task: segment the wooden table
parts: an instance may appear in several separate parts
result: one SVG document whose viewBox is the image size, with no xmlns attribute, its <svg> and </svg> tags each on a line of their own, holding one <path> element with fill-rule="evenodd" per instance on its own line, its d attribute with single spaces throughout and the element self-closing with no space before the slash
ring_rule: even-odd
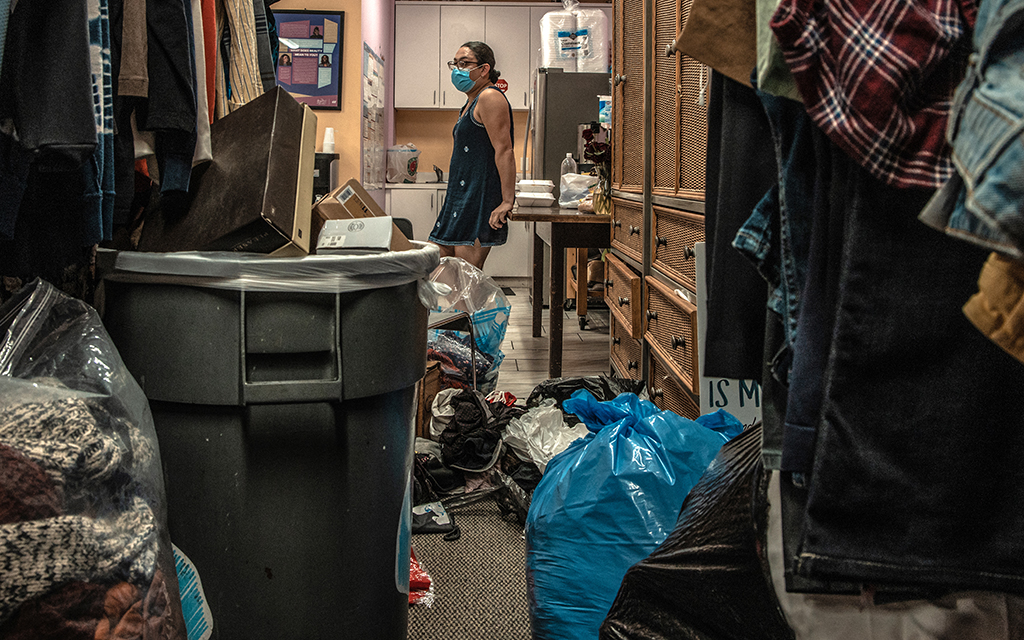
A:
<svg viewBox="0 0 1024 640">
<path fill-rule="evenodd" d="M 513 221 L 533 222 L 533 292 L 543 291 L 543 244 L 551 245 L 550 292 L 549 378 L 561 377 L 562 359 L 563 310 L 565 296 L 566 248 L 606 248 L 610 246 L 611 230 L 609 215 L 582 214 L 574 209 L 561 209 L 557 207 L 517 207 L 510 216 Z M 537 294 L 532 302 L 533 337 L 541 336 L 542 300 Z M 581 274 L 578 269 L 577 278 L 586 283 L 586 271 L 585 266 Z"/>
</svg>

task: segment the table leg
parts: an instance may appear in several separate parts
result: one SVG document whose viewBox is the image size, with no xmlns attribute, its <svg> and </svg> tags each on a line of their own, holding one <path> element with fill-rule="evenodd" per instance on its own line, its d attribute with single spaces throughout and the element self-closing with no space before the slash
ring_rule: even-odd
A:
<svg viewBox="0 0 1024 640">
<path fill-rule="evenodd" d="M 587 314 L 588 272 L 588 249 L 584 248 L 578 248 L 576 252 L 577 257 L 576 264 L 576 280 L 577 284 L 576 293 L 576 305 L 578 318 L 585 318 Z"/>
<path fill-rule="evenodd" d="M 532 337 L 540 337 L 542 333 L 543 270 L 544 243 L 537 231 L 537 223 L 530 223 L 533 230 L 533 241 L 532 245 L 533 263 L 531 294 L 532 318 Z"/>
<path fill-rule="evenodd" d="M 563 237 L 561 225 L 552 222 L 551 231 L 551 295 L 549 304 L 550 318 L 549 329 L 550 333 L 549 348 L 549 378 L 555 378 L 561 377 L 562 363 L 562 355 L 563 307 L 565 296 L 566 242 Z"/>
</svg>

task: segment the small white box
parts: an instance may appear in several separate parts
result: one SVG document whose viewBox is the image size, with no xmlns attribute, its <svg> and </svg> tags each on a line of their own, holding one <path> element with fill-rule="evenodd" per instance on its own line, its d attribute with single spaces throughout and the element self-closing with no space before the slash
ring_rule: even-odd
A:
<svg viewBox="0 0 1024 640">
<path fill-rule="evenodd" d="M 390 216 L 337 220 L 327 220 L 320 232 L 317 247 L 317 254 L 370 253 L 385 252 L 390 250 L 393 222 Z"/>
<path fill-rule="evenodd" d="M 516 201 L 520 206 L 527 207 L 550 207 L 555 205 L 555 198 L 552 194 L 534 193 L 521 193 L 516 196 Z"/>
<path fill-rule="evenodd" d="M 554 183 L 549 180 L 520 180 L 517 184 L 517 188 L 520 193 L 552 193 L 554 188 Z"/>
</svg>

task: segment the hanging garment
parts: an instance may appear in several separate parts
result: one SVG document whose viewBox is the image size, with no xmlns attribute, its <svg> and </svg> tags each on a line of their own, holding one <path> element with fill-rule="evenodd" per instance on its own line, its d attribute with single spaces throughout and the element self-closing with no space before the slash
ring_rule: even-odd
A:
<svg viewBox="0 0 1024 640">
<path fill-rule="evenodd" d="M 84 186 L 83 234 L 82 243 L 87 246 L 111 239 L 115 204 L 115 178 L 113 93 L 108 0 L 88 0 L 89 18 L 91 75 L 93 86 L 95 124 L 97 131 L 97 145 L 91 160 L 84 163 L 82 167 Z"/>
<path fill-rule="evenodd" d="M 798 102 L 802 101 L 799 91 L 786 63 L 781 47 L 770 26 L 770 21 L 781 0 L 756 0 L 756 40 L 757 52 L 756 85 L 759 90 L 769 94 L 787 98 Z"/>
<path fill-rule="evenodd" d="M 962 78 L 968 52 L 967 39 L 976 14 L 976 0 L 927 0 L 913 3 L 902 0 L 851 0 L 847 2 L 818 2 L 814 0 L 782 0 L 771 22 L 810 117 L 839 146 L 880 181 L 902 187 L 939 188 L 954 172 L 944 133 L 951 106 L 950 95 Z"/>
<path fill-rule="evenodd" d="M 216 0 L 217 48 L 216 79 L 216 100 L 215 117 L 220 118 L 254 99 L 263 93 L 258 56 L 257 34 L 252 0 Z"/>
<path fill-rule="evenodd" d="M 921 214 L 921 220 L 960 239 L 1024 260 L 1024 176 L 1020 173 L 1024 162 L 1024 142 L 1022 138 L 1024 99 L 1024 81 L 1020 74 L 1024 59 L 1020 22 L 1024 15 L 1024 3 L 1019 0 L 983 0 L 974 34 L 974 49 L 966 76 L 956 91 L 953 115 L 947 131 L 957 172 L 935 196 Z"/>
<path fill-rule="evenodd" d="M 276 75 L 276 57 L 272 52 L 267 13 L 268 9 L 265 4 L 265 0 L 253 0 L 254 22 L 256 35 L 257 53 L 258 62 L 263 92 L 271 91 L 277 84 Z"/>
<path fill-rule="evenodd" d="M 113 67 L 120 70 L 113 80 L 117 95 L 144 98 L 148 97 L 149 84 L 148 71 L 148 36 L 146 18 L 146 0 L 110 0 L 112 59 L 116 57 Z"/>
<path fill-rule="evenodd" d="M 1014 261 L 994 252 L 989 257 L 981 271 L 978 282 L 978 293 L 974 294 L 963 307 L 964 314 L 981 332 L 1015 358 L 1024 364 L 1024 262 Z"/>
</svg>

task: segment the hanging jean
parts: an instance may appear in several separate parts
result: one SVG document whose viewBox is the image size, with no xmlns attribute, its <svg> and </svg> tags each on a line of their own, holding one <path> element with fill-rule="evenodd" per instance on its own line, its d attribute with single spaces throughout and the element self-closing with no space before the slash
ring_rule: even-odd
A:
<svg viewBox="0 0 1024 640">
<path fill-rule="evenodd" d="M 842 261 L 811 474 L 796 569 L 801 576 L 866 583 L 899 583 L 939 589 L 981 589 L 1024 593 L 1024 402 L 1024 366 L 987 339 L 965 319 L 959 307 L 976 289 L 976 277 L 988 252 L 929 229 L 915 218 L 931 193 L 888 187 L 859 167 L 849 175 L 844 208 Z"/>
<path fill-rule="evenodd" d="M 953 147 L 953 161 L 958 173 L 943 186 L 920 216 L 925 222 L 952 235 L 1020 259 L 1024 259 L 1024 117 L 1024 82 L 1020 72 L 1024 64 L 1024 32 L 1019 25 L 1024 12 L 1024 0 L 987 0 L 981 3 L 974 35 L 974 50 L 966 76 L 956 91 L 947 136 Z"/>
</svg>

